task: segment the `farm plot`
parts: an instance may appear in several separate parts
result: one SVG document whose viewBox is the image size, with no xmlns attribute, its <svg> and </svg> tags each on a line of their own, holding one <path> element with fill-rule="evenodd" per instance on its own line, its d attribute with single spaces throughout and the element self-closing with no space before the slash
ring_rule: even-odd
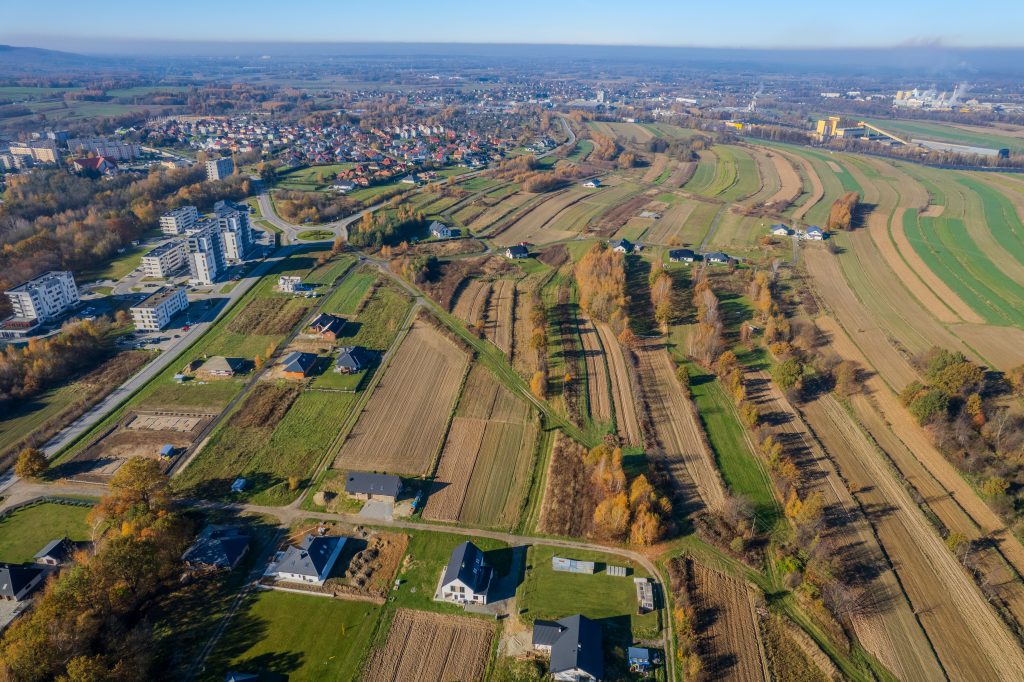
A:
<svg viewBox="0 0 1024 682">
<path fill-rule="evenodd" d="M 709 569 L 697 563 L 692 563 L 692 600 L 695 605 L 697 626 L 701 639 L 701 645 L 707 648 L 708 665 L 714 672 L 715 676 L 745 682 L 754 682 L 766 679 L 766 671 L 762 656 L 753 594 L 745 583 Z"/>
<path fill-rule="evenodd" d="M 562 230 L 546 229 L 556 216 L 570 206 L 591 196 L 584 188 L 574 187 L 550 195 L 511 222 L 507 228 L 496 234 L 491 235 L 495 244 L 504 247 L 524 241 L 543 243 L 574 237 L 575 233 Z"/>
<path fill-rule="evenodd" d="M 804 189 L 808 196 L 791 215 L 796 222 L 803 220 L 804 216 L 823 199 L 825 191 L 822 181 L 808 160 L 798 155 L 781 154 L 792 163 L 799 165 L 800 170 L 810 186 Z"/>
<path fill-rule="evenodd" d="M 483 680 L 489 656 L 494 629 L 493 624 L 480 619 L 429 613 L 400 608 L 395 614 L 386 642 L 371 655 L 364 677 L 364 682 L 398 682 L 408 680 L 420 682 L 449 682 L 453 680 Z"/>
<path fill-rule="evenodd" d="M 782 154 L 776 150 L 767 153 L 771 160 L 779 180 L 779 189 L 767 199 L 766 205 L 777 210 L 782 210 L 802 194 L 802 181 L 799 174 L 790 161 Z"/>
<path fill-rule="evenodd" d="M 486 337 L 507 355 L 511 354 L 513 344 L 516 283 L 512 280 L 505 279 L 495 282 L 489 298 L 486 313 L 485 331 Z"/>
<path fill-rule="evenodd" d="M 608 230 L 610 225 L 617 227 L 634 215 L 639 208 L 649 202 L 647 197 L 635 196 L 641 187 L 633 183 L 626 182 L 604 189 L 563 210 L 549 224 L 558 230 L 577 233 L 589 230 L 601 232 Z"/>
<path fill-rule="evenodd" d="M 515 192 L 477 215 L 467 226 L 475 233 L 479 231 L 486 231 L 501 220 L 519 209 L 532 200 L 538 200 L 537 196 L 521 192 Z"/>
<path fill-rule="evenodd" d="M 902 584 L 944 667 L 952 679 L 1008 679 L 1024 668 L 1024 653 L 973 582 L 920 511 L 917 504 L 894 477 L 877 451 L 834 398 L 828 395 L 805 406 L 805 413 L 827 449 L 836 459 L 864 509 L 886 510 L 882 513 L 869 513 L 870 520 L 895 565 Z"/>
<path fill-rule="evenodd" d="M 607 422 L 611 420 L 611 390 L 604 350 L 592 320 L 582 314 L 578 316 L 579 332 L 581 338 L 586 367 L 590 414 L 593 420 L 600 422 Z"/>
<path fill-rule="evenodd" d="M 311 304 L 307 299 L 281 295 L 256 299 L 249 304 L 231 322 L 227 327 L 228 332 L 252 336 L 267 336 L 287 334 L 303 317 Z"/>
<path fill-rule="evenodd" d="M 716 183 L 708 192 L 726 202 L 738 201 L 746 198 L 758 192 L 762 186 L 762 179 L 758 168 L 750 154 L 745 149 L 734 146 L 717 147 L 720 160 L 719 169 L 720 173 L 716 175 Z"/>
<path fill-rule="evenodd" d="M 413 325 L 388 367 L 335 460 L 335 468 L 393 472 L 412 475 L 424 475 L 430 472 L 468 365 L 468 356 L 433 326 L 417 321 Z"/>
<path fill-rule="evenodd" d="M 589 124 L 590 128 L 598 133 L 614 139 L 621 138 L 628 140 L 635 143 L 645 143 L 655 137 L 655 134 L 645 127 L 637 123 L 621 122 L 593 122 Z"/>
<path fill-rule="evenodd" d="M 751 397 L 762 413 L 778 425 L 772 430 L 774 439 L 788 444 L 788 449 L 807 482 L 804 495 L 819 492 L 832 520 L 822 534 L 822 540 L 829 543 L 833 554 L 854 571 L 863 566 L 864 576 L 860 585 L 864 595 L 875 599 L 877 608 L 865 609 L 851 617 L 853 628 L 860 643 L 900 679 L 925 681 L 945 678 L 945 673 L 934 653 L 932 645 L 920 624 L 868 521 L 864 516 L 833 463 L 796 411 L 764 371 L 746 373 L 746 383 Z"/>
<path fill-rule="evenodd" d="M 682 186 L 688 191 L 697 194 L 706 195 L 714 183 L 717 174 L 718 158 L 717 154 L 713 151 L 709 149 L 698 151 L 699 160 L 696 165 L 696 169 L 687 182 Z"/>
<path fill-rule="evenodd" d="M 650 202 L 650 197 L 646 195 L 633 196 L 636 190 L 635 185 L 632 190 L 617 197 L 615 202 L 607 204 L 606 209 L 591 225 L 592 232 L 600 236 L 609 236 L 638 213 L 644 207 Z"/>
<path fill-rule="evenodd" d="M 665 182 L 665 186 L 672 188 L 680 188 L 687 184 L 693 176 L 697 168 L 697 163 L 693 162 L 681 162 L 674 168 Z"/>
<path fill-rule="evenodd" d="M 470 325 L 474 325 L 479 321 L 484 320 L 488 301 L 492 295 L 492 286 L 490 282 L 477 279 L 470 279 L 462 287 L 452 308 L 452 313 L 457 317 Z"/>
<path fill-rule="evenodd" d="M 692 244 L 698 244 L 702 243 L 720 211 L 725 210 L 725 204 L 707 201 L 698 201 L 684 223 L 682 229 L 675 234 L 683 243 Z"/>
<path fill-rule="evenodd" d="M 660 177 L 667 167 L 669 159 L 667 155 L 658 153 L 654 155 L 653 161 L 650 164 L 642 177 L 642 181 L 646 183 L 654 183 Z"/>
<path fill-rule="evenodd" d="M 161 449 L 166 445 L 171 445 L 176 455 L 180 455 L 192 446 L 203 430 L 216 415 L 210 413 L 194 411 L 170 412 L 132 411 L 120 422 L 98 436 L 89 446 L 77 453 L 73 459 L 60 467 L 61 475 L 70 479 L 104 484 L 128 458 L 143 457 L 159 459 Z"/>
<path fill-rule="evenodd" d="M 653 244 L 664 245 L 673 245 L 677 242 L 682 243 L 681 237 L 685 225 L 690 215 L 700 203 L 689 199 L 680 199 L 663 212 L 661 216 L 648 231 L 645 236 L 645 241 Z"/>
<path fill-rule="evenodd" d="M 638 446 L 643 442 L 637 416 L 635 398 L 633 394 L 629 371 L 621 348 L 611 329 L 605 323 L 593 322 L 606 356 L 617 431 L 627 445 Z"/>
<path fill-rule="evenodd" d="M 756 164 L 757 172 L 761 178 L 761 186 L 759 190 L 745 199 L 744 203 L 750 205 L 766 204 L 769 198 L 775 195 L 781 189 L 781 180 L 776 166 L 773 162 L 774 155 L 759 148 L 752 148 L 747 150 Z"/>
<path fill-rule="evenodd" d="M 530 315 L 539 280 L 538 276 L 528 276 L 516 284 L 512 360 L 513 368 L 524 377 L 530 377 L 539 367 L 538 352 L 529 346 L 532 333 Z"/>
<path fill-rule="evenodd" d="M 637 368 L 645 406 L 655 438 L 680 497 L 687 506 L 704 506 L 713 510 L 719 509 L 724 502 L 724 487 L 692 402 L 681 389 L 675 376 L 675 368 L 662 339 L 641 344 L 634 352 L 637 358 Z"/>
<path fill-rule="evenodd" d="M 423 514 L 425 518 L 497 527 L 510 528 L 516 524 L 526 490 L 537 434 L 537 426 L 531 419 L 529 407 L 501 385 L 485 367 L 477 365 L 470 373 L 444 448 L 434 481 L 434 485 Z"/>
</svg>

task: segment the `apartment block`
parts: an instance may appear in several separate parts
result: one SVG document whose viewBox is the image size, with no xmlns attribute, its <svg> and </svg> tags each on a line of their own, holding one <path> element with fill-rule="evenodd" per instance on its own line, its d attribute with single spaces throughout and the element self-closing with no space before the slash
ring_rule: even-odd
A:
<svg viewBox="0 0 1024 682">
<path fill-rule="evenodd" d="M 54 319 L 71 309 L 80 302 L 79 293 L 71 271 L 50 271 L 5 292 L 12 304 L 15 318 L 34 319 L 44 322 Z"/>
<path fill-rule="evenodd" d="M 188 308 L 189 303 L 184 288 L 178 287 L 174 288 L 162 288 L 135 306 L 130 308 L 131 315 L 136 329 L 150 331 L 155 331 L 165 328 L 176 314 Z"/>
<path fill-rule="evenodd" d="M 175 240 L 164 243 L 143 255 L 142 266 L 146 277 L 161 278 L 167 278 L 181 270 L 186 264 L 186 251 L 184 242 L 180 240 Z"/>
<path fill-rule="evenodd" d="M 190 273 L 189 283 L 195 285 L 210 285 L 216 282 L 226 268 L 223 249 L 217 224 L 212 221 L 203 221 L 190 231 L 186 238 L 187 260 Z"/>
<path fill-rule="evenodd" d="M 166 235 L 173 236 L 183 234 L 194 227 L 199 220 L 199 212 L 195 206 L 183 206 L 162 215 L 159 221 L 161 231 Z"/>
<path fill-rule="evenodd" d="M 218 180 L 225 179 L 233 173 L 234 169 L 233 162 L 230 157 L 224 157 L 220 158 L 207 160 L 206 165 L 207 180 Z"/>
<path fill-rule="evenodd" d="M 101 138 L 79 138 L 68 140 L 68 148 L 72 153 L 81 155 L 91 153 L 95 155 L 114 159 L 118 161 L 131 161 L 139 158 L 141 151 L 140 144 L 130 141 Z"/>
<path fill-rule="evenodd" d="M 35 163 L 50 164 L 59 165 L 61 161 L 56 142 L 52 140 L 45 139 L 43 140 L 35 140 L 25 143 L 11 143 L 9 153 L 13 156 L 28 159 Z"/>
<path fill-rule="evenodd" d="M 220 201 L 215 204 L 214 214 L 219 230 L 225 258 L 228 262 L 234 263 L 243 262 L 252 247 L 253 239 L 249 219 L 248 208 L 228 201 Z"/>
</svg>

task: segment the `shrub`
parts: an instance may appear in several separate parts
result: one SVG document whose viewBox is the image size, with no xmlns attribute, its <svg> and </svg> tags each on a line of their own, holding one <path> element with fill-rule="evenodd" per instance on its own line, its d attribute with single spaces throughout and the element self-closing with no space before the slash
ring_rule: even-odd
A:
<svg viewBox="0 0 1024 682">
<path fill-rule="evenodd" d="M 945 417 L 949 408 L 949 397 L 939 389 L 929 389 L 918 394 L 909 405 L 909 410 L 916 420 L 922 425 L 930 423 L 936 419 Z"/>
</svg>

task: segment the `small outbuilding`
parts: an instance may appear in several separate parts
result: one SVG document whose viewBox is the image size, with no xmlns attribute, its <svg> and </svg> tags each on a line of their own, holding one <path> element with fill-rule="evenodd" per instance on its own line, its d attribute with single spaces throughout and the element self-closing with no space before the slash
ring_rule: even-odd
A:
<svg viewBox="0 0 1024 682">
<path fill-rule="evenodd" d="M 552 559 L 552 570 L 560 572 L 566 572 L 582 574 L 594 574 L 596 569 L 595 562 L 591 561 L 584 561 L 554 556 Z"/>
<path fill-rule="evenodd" d="M 582 186 L 588 188 L 598 188 L 602 185 L 598 178 L 593 178 L 582 183 Z"/>
<path fill-rule="evenodd" d="M 47 566 L 59 566 L 69 561 L 73 554 L 75 549 L 75 544 L 66 536 L 52 540 L 38 552 L 33 556 L 35 563 Z"/>
</svg>

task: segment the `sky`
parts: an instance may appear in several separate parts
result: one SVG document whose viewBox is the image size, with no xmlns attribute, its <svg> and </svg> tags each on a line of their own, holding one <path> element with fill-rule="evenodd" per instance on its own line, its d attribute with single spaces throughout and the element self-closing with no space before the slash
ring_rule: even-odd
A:
<svg viewBox="0 0 1024 682">
<path fill-rule="evenodd" d="M 1020 0 L 985 0 L 981 3 L 946 0 L 863 0 L 858 3 L 797 0 L 521 0 L 498 2 L 491 0 L 390 0 L 378 3 L 355 0 L 243 0 L 175 0 L 160 2 L 133 0 L 105 0 L 84 3 L 80 0 L 0 0 L 0 43 L 89 53 L 148 52 L 156 41 L 533 43 L 760 48 L 869 47 L 936 45 L 955 47 L 1024 47 L 1024 3 Z"/>
</svg>

